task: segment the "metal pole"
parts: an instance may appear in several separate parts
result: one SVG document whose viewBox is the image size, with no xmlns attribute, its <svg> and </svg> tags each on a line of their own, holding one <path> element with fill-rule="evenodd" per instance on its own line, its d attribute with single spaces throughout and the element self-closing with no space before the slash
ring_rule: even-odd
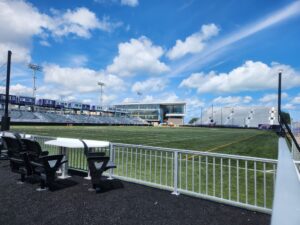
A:
<svg viewBox="0 0 300 225">
<path fill-rule="evenodd" d="M 37 88 L 36 87 L 36 72 L 38 71 L 42 71 L 42 67 L 36 64 L 34 64 L 30 63 L 29 65 L 28 63 L 28 66 L 31 70 L 32 68 L 33 74 L 33 97 L 35 97 Z"/>
<path fill-rule="evenodd" d="M 177 196 L 179 195 L 178 188 L 178 152 L 176 151 L 174 151 L 174 157 L 173 166 L 174 164 L 173 171 L 173 187 L 174 189 L 172 193 L 173 195 L 177 195 Z"/>
<path fill-rule="evenodd" d="M 281 123 L 281 90 L 282 86 L 281 88 L 282 77 L 282 73 L 283 72 L 279 71 L 278 78 L 278 122 Z"/>
<path fill-rule="evenodd" d="M 8 116 L 8 112 L 9 96 L 10 82 L 11 64 L 11 57 L 12 53 L 9 49 L 8 53 L 7 64 L 7 68 L 6 85 L 6 92 L 5 103 L 5 107 L 4 116 L 2 118 L 1 129 L 2 131 L 9 130 L 10 128 L 10 117 Z"/>
<path fill-rule="evenodd" d="M 106 85 L 102 82 L 98 82 L 98 84 L 100 87 L 100 93 L 101 91 L 100 95 L 101 94 L 100 98 L 100 102 L 101 112 L 103 109 L 103 86 Z"/>
<path fill-rule="evenodd" d="M 103 102 L 103 87 L 101 84 L 101 90 L 100 103 L 101 108 L 102 108 Z"/>
<path fill-rule="evenodd" d="M 222 116 L 222 106 L 221 109 L 221 127 L 223 125 Z"/>
<path fill-rule="evenodd" d="M 202 124 L 202 115 L 203 111 L 202 110 L 202 106 L 201 109 L 201 126 Z"/>
<path fill-rule="evenodd" d="M 33 70 L 33 97 L 35 97 L 36 85 L 36 70 Z"/>
<path fill-rule="evenodd" d="M 113 153 L 114 149 L 113 145 L 114 144 L 110 143 L 110 148 L 109 146 L 110 150 L 109 154 L 110 156 L 110 161 L 114 162 L 114 157 L 113 159 L 114 155 L 114 151 Z M 110 169 L 109 174 L 109 178 L 107 179 L 112 180 L 113 180 L 113 171 L 114 173 L 113 169 L 114 168 Z"/>
</svg>

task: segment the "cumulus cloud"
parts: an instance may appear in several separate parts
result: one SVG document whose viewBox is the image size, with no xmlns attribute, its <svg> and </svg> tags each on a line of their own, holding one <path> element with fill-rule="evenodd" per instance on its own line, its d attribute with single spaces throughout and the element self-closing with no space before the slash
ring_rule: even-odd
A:
<svg viewBox="0 0 300 225">
<path fill-rule="evenodd" d="M 12 50 L 14 62 L 29 62 L 31 59 L 30 55 L 31 51 L 31 42 L 33 37 L 37 36 L 41 39 L 40 44 L 44 46 L 51 46 L 47 39 L 52 36 L 55 39 L 65 37 L 69 35 L 84 38 L 90 38 L 92 30 L 97 29 L 108 32 L 121 25 L 120 22 L 112 23 L 108 17 L 104 17 L 101 19 L 97 18 L 96 14 L 84 7 L 62 11 L 52 10 L 52 14 L 49 15 L 39 12 L 39 10 L 30 3 L 23 0 L 2 0 L 0 3 L 0 28 L 1 32 L 0 39 L 0 63 L 4 61 L 7 50 Z"/>
<path fill-rule="evenodd" d="M 134 7 L 138 6 L 139 2 L 139 0 L 94 0 L 94 2 L 102 4 L 116 3 L 122 5 L 133 7 Z"/>
<path fill-rule="evenodd" d="M 278 100 L 278 94 L 266 94 L 261 98 L 259 100 L 260 102 L 265 103 L 274 102 Z M 288 94 L 284 92 L 283 92 L 281 96 L 282 98 L 283 99 L 288 97 Z"/>
<path fill-rule="evenodd" d="M 291 102 L 294 104 L 300 104 L 300 95 L 299 95 L 295 97 L 294 97 Z"/>
<path fill-rule="evenodd" d="M 135 92 L 142 92 L 140 93 L 149 92 L 155 92 L 162 91 L 166 88 L 167 84 L 167 80 L 162 78 L 150 78 L 150 79 L 143 81 L 139 81 L 134 83 L 132 87 L 132 91 Z"/>
<path fill-rule="evenodd" d="M 121 4 L 124 5 L 130 6 L 133 7 L 137 6 L 139 3 L 139 1 L 137 0 L 121 0 Z"/>
<path fill-rule="evenodd" d="M 270 66 L 262 62 L 246 61 L 243 65 L 234 69 L 228 73 L 217 73 L 212 71 L 207 74 L 203 73 L 196 73 L 192 74 L 181 82 L 180 87 L 183 87 L 195 89 L 200 93 L 210 92 L 231 93 L 243 91 L 251 91 L 268 90 L 277 88 L 278 78 L 277 74 L 280 69 L 284 70 L 283 71 L 284 77 L 283 88 L 288 89 L 300 86 L 300 73 L 288 65 L 273 63 Z"/>
<path fill-rule="evenodd" d="M 213 98 L 213 103 L 224 105 L 232 105 L 247 104 L 249 103 L 254 99 L 250 96 L 230 96 L 224 97 L 220 96 L 214 99 Z"/>
<path fill-rule="evenodd" d="M 71 66 L 78 67 L 80 67 L 85 66 L 88 61 L 88 57 L 85 55 L 73 55 L 71 56 L 69 61 L 70 61 Z"/>
<path fill-rule="evenodd" d="M 125 98 L 123 101 L 123 103 L 138 103 L 136 102 L 145 103 L 160 103 L 177 102 L 181 102 L 180 98 L 174 93 L 170 92 L 163 92 L 165 93 L 161 93 L 155 96 L 151 95 L 147 95 L 145 96 L 141 99 L 137 99 L 129 97 Z"/>
<path fill-rule="evenodd" d="M 206 41 L 210 39 L 211 37 L 216 36 L 219 32 L 219 28 L 214 24 L 208 24 L 202 26 L 200 31 L 193 34 L 189 36 L 183 41 L 181 40 L 177 40 L 175 46 L 170 49 L 167 53 L 167 57 L 173 60 L 173 59 L 177 59 L 182 57 L 190 53 L 197 53 L 201 52 L 204 48 L 206 44 Z"/>
<path fill-rule="evenodd" d="M 100 29 L 100 30 L 109 32 L 122 24 L 120 22 L 114 23 L 110 22 L 109 17 L 104 16 L 101 21 L 98 19 L 95 13 L 84 7 L 80 7 L 73 10 L 68 9 L 67 11 L 63 13 L 56 10 L 52 10 L 53 14 L 53 17 L 49 18 L 47 22 L 47 26 L 46 28 L 50 30 L 51 34 L 56 37 L 69 36 L 67 35 L 73 34 L 79 37 L 86 38 L 90 38 L 92 30 L 96 29 Z"/>
<path fill-rule="evenodd" d="M 117 91 L 124 90 L 125 85 L 123 80 L 116 76 L 111 74 L 107 74 L 102 72 L 95 71 L 91 69 L 80 67 L 75 68 L 63 67 L 54 64 L 44 65 L 44 79 L 45 83 L 58 85 L 63 87 L 68 90 L 73 90 L 78 93 L 87 93 L 94 92 L 100 90 L 98 84 L 96 83 L 100 81 L 105 83 L 104 88 L 111 91 Z"/>
<path fill-rule="evenodd" d="M 282 108 L 286 110 L 291 110 L 296 109 L 295 105 L 294 105 L 290 103 L 285 103 L 287 104 L 282 105 Z"/>
<path fill-rule="evenodd" d="M 159 46 L 154 46 L 151 40 L 144 36 L 137 39 L 132 39 L 128 42 L 118 44 L 118 55 L 113 59 L 113 63 L 107 67 L 107 71 L 110 73 L 128 77 L 133 76 L 139 73 L 143 73 L 152 75 L 155 74 L 160 74 L 169 70 L 168 66 L 159 60 L 164 53 L 163 49 Z"/>
<path fill-rule="evenodd" d="M 17 83 L 19 84 L 13 85 L 11 85 L 10 88 L 10 94 L 14 95 L 31 96 L 32 96 L 32 88 L 30 88 L 21 84 Z M 6 87 L 4 86 L 0 86 L 0 93 L 5 93 L 6 89 Z"/>
</svg>

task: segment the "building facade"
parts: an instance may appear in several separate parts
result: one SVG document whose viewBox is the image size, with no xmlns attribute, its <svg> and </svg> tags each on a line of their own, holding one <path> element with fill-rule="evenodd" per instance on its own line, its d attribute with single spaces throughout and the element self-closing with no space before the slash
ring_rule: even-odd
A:
<svg viewBox="0 0 300 225">
<path fill-rule="evenodd" d="M 127 103 L 115 105 L 116 108 L 118 109 L 127 111 L 130 115 L 135 117 L 139 117 L 147 121 L 152 124 L 159 124 L 164 123 L 178 125 L 183 125 L 184 123 L 184 119 L 186 108 L 186 103 L 182 102 L 178 102 L 174 103 Z"/>
</svg>

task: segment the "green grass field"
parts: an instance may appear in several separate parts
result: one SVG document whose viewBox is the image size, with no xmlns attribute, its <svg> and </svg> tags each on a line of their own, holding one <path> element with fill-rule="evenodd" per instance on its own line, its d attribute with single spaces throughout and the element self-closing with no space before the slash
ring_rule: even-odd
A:
<svg viewBox="0 0 300 225">
<path fill-rule="evenodd" d="M 107 140 L 112 142 L 133 144 L 137 144 L 183 149 L 202 151 L 217 152 L 267 158 L 277 158 L 277 137 L 274 132 L 249 129 L 199 128 L 178 128 L 156 127 L 140 127 L 106 126 L 20 126 L 13 126 L 11 130 L 44 136 L 65 137 L 100 140 Z"/>
</svg>

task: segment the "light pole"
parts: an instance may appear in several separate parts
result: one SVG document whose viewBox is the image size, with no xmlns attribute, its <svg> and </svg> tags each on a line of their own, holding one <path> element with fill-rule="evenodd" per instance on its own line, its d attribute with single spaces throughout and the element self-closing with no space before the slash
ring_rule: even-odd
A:
<svg viewBox="0 0 300 225">
<path fill-rule="evenodd" d="M 5 103 L 5 107 L 4 116 L 2 117 L 1 124 L 1 131 L 6 131 L 10 129 L 10 118 L 8 114 L 9 97 L 10 83 L 11 65 L 11 58 L 12 52 L 10 51 L 8 51 L 7 66 L 6 84 L 6 88 Z"/>
<path fill-rule="evenodd" d="M 37 88 L 36 87 L 36 72 L 38 71 L 42 71 L 42 67 L 38 65 L 30 63 L 29 65 L 28 63 L 28 67 L 33 71 L 33 97 L 35 97 L 35 93 Z"/>
<path fill-rule="evenodd" d="M 100 106 L 102 110 L 103 104 L 103 86 L 104 86 L 106 85 L 102 82 L 98 82 L 98 84 L 100 87 L 101 94 L 100 99 Z"/>
<path fill-rule="evenodd" d="M 278 121 L 280 125 L 281 123 L 281 88 L 282 90 L 281 84 L 282 80 L 281 82 L 282 78 L 282 70 L 279 70 L 278 77 Z"/>
<path fill-rule="evenodd" d="M 203 110 L 201 106 L 201 125 L 202 127 L 202 115 L 203 111 L 202 110 Z"/>
</svg>

